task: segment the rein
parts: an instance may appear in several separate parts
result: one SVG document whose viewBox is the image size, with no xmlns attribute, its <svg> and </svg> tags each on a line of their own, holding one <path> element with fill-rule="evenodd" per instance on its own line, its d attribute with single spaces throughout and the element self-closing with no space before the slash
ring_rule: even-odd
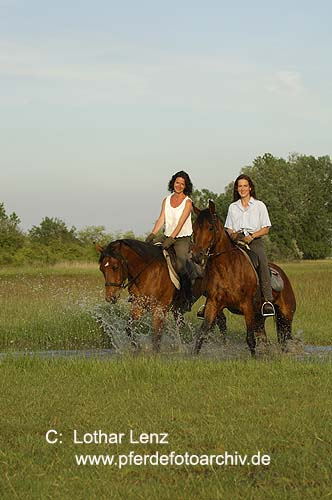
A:
<svg viewBox="0 0 332 500">
<path fill-rule="evenodd" d="M 223 252 L 214 253 L 210 253 L 209 252 L 208 257 L 214 257 L 214 258 L 227 253 L 237 250 L 239 250 L 239 248 L 235 246 L 234 247 L 228 250 L 222 251 Z"/>
<path fill-rule="evenodd" d="M 213 239 L 210 246 L 207 249 L 206 253 L 204 254 L 204 258 L 206 258 L 206 262 L 211 256 L 211 258 L 215 258 L 228 253 L 240 249 L 236 246 L 234 246 L 230 249 L 222 251 L 216 253 L 212 252 L 211 251 L 216 244 L 218 240 L 217 237 L 218 232 L 217 223 L 217 217 L 216 213 L 212 213 L 214 214 L 211 214 L 212 218 L 213 235 Z"/>
<path fill-rule="evenodd" d="M 112 286 L 121 288 L 125 289 L 132 285 L 141 274 L 160 256 L 158 254 L 150 260 L 134 277 L 129 280 L 128 278 L 129 274 L 128 263 L 121 253 L 116 251 L 112 251 L 110 255 L 119 261 L 121 266 L 125 269 L 124 277 L 121 283 L 110 282 L 106 281 L 105 283 L 105 287 Z M 128 280 L 126 284 L 127 278 Z"/>
</svg>

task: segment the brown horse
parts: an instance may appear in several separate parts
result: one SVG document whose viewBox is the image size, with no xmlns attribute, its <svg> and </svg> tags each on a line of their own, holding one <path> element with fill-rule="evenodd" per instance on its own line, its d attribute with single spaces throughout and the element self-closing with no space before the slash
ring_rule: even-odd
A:
<svg viewBox="0 0 332 500">
<path fill-rule="evenodd" d="M 206 283 L 207 301 L 204 316 L 204 322 L 196 340 L 194 352 L 198 354 L 208 331 L 216 318 L 226 308 L 235 313 L 244 315 L 247 329 L 247 341 L 251 354 L 255 355 L 256 340 L 255 335 L 265 336 L 264 323 L 265 319 L 261 314 L 262 299 L 260 289 L 254 269 L 247 257 L 231 240 L 224 228 L 222 222 L 216 214 L 214 203 L 210 200 L 209 208 L 201 211 L 195 207 L 195 212 L 198 216 L 194 224 L 194 236 L 193 257 L 198 262 L 206 260 Z M 273 297 L 278 341 L 283 346 L 291 338 L 291 326 L 296 307 L 294 292 L 288 278 L 282 269 L 272 263 L 268 265 L 278 272 L 283 280 L 284 286 L 281 292 L 277 293 L 273 290 Z"/>
<path fill-rule="evenodd" d="M 105 278 L 106 296 L 106 301 L 113 303 L 118 299 L 123 288 L 127 288 L 130 295 L 131 308 L 129 321 L 126 330 L 134 346 L 138 347 L 132 335 L 132 324 L 142 316 L 147 310 L 151 311 L 153 319 L 153 347 L 155 351 L 159 351 L 163 324 L 166 312 L 172 309 L 175 317 L 181 326 L 183 318 L 179 312 L 181 308 L 181 297 L 169 277 L 167 265 L 160 246 L 131 239 L 122 239 L 110 243 L 106 248 L 96 245 L 97 250 L 101 253 L 99 260 L 100 269 Z M 194 285 L 193 292 L 196 301 L 202 294 L 202 279 L 197 279 Z M 216 317 L 215 323 L 219 326 L 220 331 L 224 331 L 224 314 Z"/>
</svg>

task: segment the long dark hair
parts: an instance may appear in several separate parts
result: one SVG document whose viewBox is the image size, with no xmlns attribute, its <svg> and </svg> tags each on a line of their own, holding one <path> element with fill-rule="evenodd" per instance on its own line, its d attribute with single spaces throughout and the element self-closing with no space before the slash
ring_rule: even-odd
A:
<svg viewBox="0 0 332 500">
<path fill-rule="evenodd" d="M 184 194 L 188 195 L 189 197 L 192 193 L 193 189 L 193 185 L 188 174 L 187 173 L 183 171 L 178 171 L 180 172 L 175 173 L 172 177 L 168 184 L 168 190 L 171 192 L 175 191 L 174 190 L 174 185 L 176 178 L 180 177 L 184 179 L 185 181 L 185 185 Z"/>
<path fill-rule="evenodd" d="M 249 176 L 244 174 L 240 174 L 236 179 L 234 183 L 233 192 L 233 201 L 236 201 L 240 199 L 240 196 L 238 192 L 238 182 L 243 179 L 248 181 L 250 189 L 250 196 L 251 196 L 256 199 L 255 187 L 253 182 Z"/>
</svg>

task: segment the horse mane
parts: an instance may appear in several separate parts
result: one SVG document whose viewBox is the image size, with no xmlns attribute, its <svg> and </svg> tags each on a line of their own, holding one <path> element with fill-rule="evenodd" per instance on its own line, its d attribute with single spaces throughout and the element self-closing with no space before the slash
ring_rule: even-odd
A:
<svg viewBox="0 0 332 500">
<path fill-rule="evenodd" d="M 164 259 L 160 245 L 155 245 L 138 240 L 134 239 L 119 239 L 108 244 L 108 245 L 101 254 L 100 261 L 106 256 L 114 256 L 116 244 L 120 244 L 122 243 L 126 245 L 137 254 L 145 261 L 151 260 L 152 258 L 158 260 L 163 261 Z"/>
<path fill-rule="evenodd" d="M 210 211 L 209 208 L 206 208 L 201 210 L 196 219 L 196 220 L 200 226 L 206 218 L 210 224 L 213 224 L 213 216 Z M 235 245 L 234 241 L 231 238 L 229 234 L 225 228 L 222 224 L 223 230 L 231 243 Z M 221 223 L 222 223 L 221 218 L 216 214 L 213 215 L 217 218 L 215 219 Z"/>
<path fill-rule="evenodd" d="M 205 208 L 200 211 L 196 219 L 196 220 L 200 226 L 206 218 L 210 224 L 211 223 L 212 225 L 213 219 L 212 221 L 212 216 L 210 212 L 209 208 Z"/>
</svg>

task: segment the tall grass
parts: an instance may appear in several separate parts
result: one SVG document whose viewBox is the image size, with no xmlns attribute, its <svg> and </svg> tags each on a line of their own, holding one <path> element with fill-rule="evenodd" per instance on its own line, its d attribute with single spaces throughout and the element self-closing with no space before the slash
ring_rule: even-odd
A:
<svg viewBox="0 0 332 500">
<path fill-rule="evenodd" d="M 68 265 L 63 264 L 48 268 L 0 269 L 0 349 L 67 349 L 96 348 L 105 346 L 105 329 L 117 331 L 118 336 L 125 336 L 122 318 L 128 315 L 129 304 L 123 305 L 121 311 L 122 317 L 118 315 L 116 324 L 110 312 L 112 309 L 104 302 L 104 282 L 97 265 Z M 297 308 L 293 325 L 293 333 L 308 344 L 332 344 L 330 323 L 331 325 L 330 298 L 332 294 L 332 261 L 319 261 L 281 264 L 290 278 L 294 288 L 297 300 Z M 245 326 L 243 318 L 227 313 L 229 338 L 241 345 L 245 345 Z M 184 331 L 183 338 L 184 343 L 192 339 L 200 325 L 196 318 L 198 303 L 186 317 L 189 327 Z M 274 319 L 267 319 L 266 324 L 270 342 L 276 342 Z M 145 334 L 151 332 L 151 323 L 147 317 L 143 326 Z M 168 319 L 169 329 L 174 328 Z"/>
<path fill-rule="evenodd" d="M 49 268 L 46 272 L 40 273 L 25 272 L 19 275 L 10 274 L 0 279 L 0 295 L 1 299 L 0 320 L 1 346 L 4 348 L 9 347 L 17 349 L 40 349 L 94 347 L 100 347 L 100 331 L 90 311 L 93 304 L 102 301 L 103 284 L 97 273 L 90 275 L 81 268 L 73 273 L 67 269 L 56 268 L 51 274 Z"/>
</svg>

